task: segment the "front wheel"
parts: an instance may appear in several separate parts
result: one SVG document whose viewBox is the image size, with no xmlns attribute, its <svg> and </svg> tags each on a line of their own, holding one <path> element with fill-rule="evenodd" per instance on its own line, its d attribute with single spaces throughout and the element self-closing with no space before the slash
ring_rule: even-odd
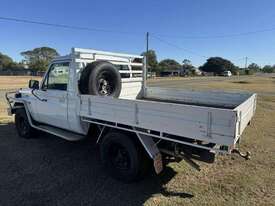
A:
<svg viewBox="0 0 275 206">
<path fill-rule="evenodd" d="M 20 137 L 22 137 L 28 139 L 34 137 L 35 132 L 34 127 L 33 129 L 29 123 L 27 115 L 25 110 L 24 108 L 20 109 L 22 108 L 18 109 L 17 108 L 15 115 L 15 123 L 17 131 Z"/>
<path fill-rule="evenodd" d="M 134 140 L 135 137 L 126 135 L 127 134 L 116 132 L 111 132 L 105 136 L 101 144 L 100 148 L 101 158 L 104 166 L 107 172 L 114 178 L 119 180 L 123 182 L 129 183 L 138 180 L 144 174 L 146 169 L 143 165 L 146 160 L 142 148 Z"/>
</svg>

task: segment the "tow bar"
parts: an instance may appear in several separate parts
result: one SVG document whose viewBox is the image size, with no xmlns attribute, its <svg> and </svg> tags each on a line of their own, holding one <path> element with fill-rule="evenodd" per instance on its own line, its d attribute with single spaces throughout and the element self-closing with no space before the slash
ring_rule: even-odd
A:
<svg viewBox="0 0 275 206">
<path fill-rule="evenodd" d="M 180 154 L 180 153 L 173 152 L 163 149 L 159 150 L 164 153 L 172 156 L 177 158 L 185 160 L 185 162 L 189 164 L 192 167 L 198 171 L 201 171 L 201 169 L 199 165 L 191 159 L 188 155 L 184 154 Z"/>
<path fill-rule="evenodd" d="M 243 158 L 247 160 L 249 160 L 251 158 L 251 154 L 248 150 L 246 153 L 241 152 L 239 149 L 234 149 L 230 152 L 233 154 L 236 153 L 237 154 Z"/>
</svg>

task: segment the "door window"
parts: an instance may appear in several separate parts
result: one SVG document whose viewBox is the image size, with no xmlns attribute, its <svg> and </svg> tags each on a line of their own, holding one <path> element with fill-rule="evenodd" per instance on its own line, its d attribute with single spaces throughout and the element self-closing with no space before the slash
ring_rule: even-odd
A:
<svg viewBox="0 0 275 206">
<path fill-rule="evenodd" d="M 67 90 L 68 83 L 69 77 L 69 62 L 64 62 L 66 63 L 58 63 L 52 64 L 48 73 L 43 83 L 42 88 L 42 89 L 47 90 Z"/>
</svg>

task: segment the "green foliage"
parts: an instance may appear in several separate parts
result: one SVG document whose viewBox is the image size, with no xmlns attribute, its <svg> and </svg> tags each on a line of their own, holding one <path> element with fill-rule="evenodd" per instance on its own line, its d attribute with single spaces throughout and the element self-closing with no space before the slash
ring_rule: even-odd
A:
<svg viewBox="0 0 275 206">
<path fill-rule="evenodd" d="M 182 62 L 182 69 L 186 71 L 190 71 L 192 75 L 193 74 L 197 71 L 195 71 L 195 67 L 192 65 L 190 60 L 186 59 L 185 58 Z"/>
<path fill-rule="evenodd" d="M 247 75 L 251 75 L 255 73 L 256 72 L 260 72 L 261 71 L 261 67 L 255 63 L 251 63 L 248 67 L 249 68 L 245 69 L 245 74 Z"/>
<path fill-rule="evenodd" d="M 158 75 L 161 71 L 166 70 L 175 70 L 181 68 L 181 65 L 176 61 L 172 59 L 168 59 L 162 60 L 162 61 L 158 63 L 157 58 L 156 52 L 153 50 L 149 50 L 147 54 L 147 52 L 142 52 L 144 53 L 140 54 L 147 57 L 148 64 L 148 68 L 150 72 L 156 72 Z"/>
<path fill-rule="evenodd" d="M 148 54 L 147 52 L 144 52 L 140 55 L 145 56 L 147 57 L 148 64 L 148 68 L 149 67 L 151 72 L 155 72 L 157 71 L 158 63 L 156 53 L 154 50 L 148 50 Z"/>
<path fill-rule="evenodd" d="M 238 70 L 238 68 L 230 61 L 226 59 L 224 59 L 220 57 L 212 57 L 206 60 L 208 61 L 204 64 L 204 65 L 200 67 L 200 71 L 201 70 L 205 72 L 212 72 L 216 74 L 221 74 L 225 71 L 229 70 L 230 71 L 234 74 L 236 74 Z"/>
<path fill-rule="evenodd" d="M 36 71 L 44 71 L 46 70 L 48 65 L 53 58 L 60 55 L 58 53 L 55 49 L 47 47 L 41 47 L 39 48 L 35 48 L 35 49 L 23 52 L 21 52 L 21 54 L 27 61 L 29 65 L 29 69 L 30 68 Z"/>
<path fill-rule="evenodd" d="M 182 65 L 191 65 L 191 61 L 188 59 L 184 59 L 182 63 L 184 64 Z"/>
<path fill-rule="evenodd" d="M 248 69 L 253 71 L 256 72 L 261 71 L 261 67 L 255 63 L 251 63 L 248 67 Z"/>
<path fill-rule="evenodd" d="M 181 65 L 176 61 L 172 59 L 165 59 L 160 62 L 159 63 L 159 69 L 160 71 L 167 70 L 176 70 L 181 68 Z"/>
<path fill-rule="evenodd" d="M 0 54 L 0 70 L 2 69 L 11 68 L 15 65 L 17 64 L 13 62 L 12 58 L 8 56 L 1 53 Z"/>
<path fill-rule="evenodd" d="M 271 73 L 275 72 L 275 66 L 267 65 L 265 65 L 262 70 L 264 73 Z"/>
<path fill-rule="evenodd" d="M 186 59 L 184 59 L 182 63 L 183 63 L 182 68 L 184 72 L 184 75 L 188 75 L 195 76 L 196 74 L 196 68 L 192 65 L 190 60 Z"/>
<path fill-rule="evenodd" d="M 245 75 L 251 75 L 255 73 L 255 71 L 254 70 L 246 69 L 245 70 Z"/>
</svg>

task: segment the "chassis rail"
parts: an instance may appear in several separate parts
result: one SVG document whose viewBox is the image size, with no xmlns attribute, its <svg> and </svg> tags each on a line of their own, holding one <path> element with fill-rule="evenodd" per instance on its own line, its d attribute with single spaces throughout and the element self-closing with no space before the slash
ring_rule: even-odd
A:
<svg viewBox="0 0 275 206">
<path fill-rule="evenodd" d="M 179 138 L 173 137 L 173 135 L 156 131 L 149 130 L 142 128 L 133 127 L 126 125 L 120 124 L 116 122 L 111 122 L 85 117 L 81 117 L 81 120 L 85 122 L 91 123 L 118 129 L 136 133 L 138 134 L 145 135 L 156 138 L 168 141 L 186 145 L 191 146 L 197 148 L 204 149 L 213 152 L 223 154 L 230 154 L 231 152 L 227 147 L 227 150 L 222 147 L 222 149 L 214 147 L 210 147 L 184 141 L 178 139 L 181 139 Z"/>
</svg>

